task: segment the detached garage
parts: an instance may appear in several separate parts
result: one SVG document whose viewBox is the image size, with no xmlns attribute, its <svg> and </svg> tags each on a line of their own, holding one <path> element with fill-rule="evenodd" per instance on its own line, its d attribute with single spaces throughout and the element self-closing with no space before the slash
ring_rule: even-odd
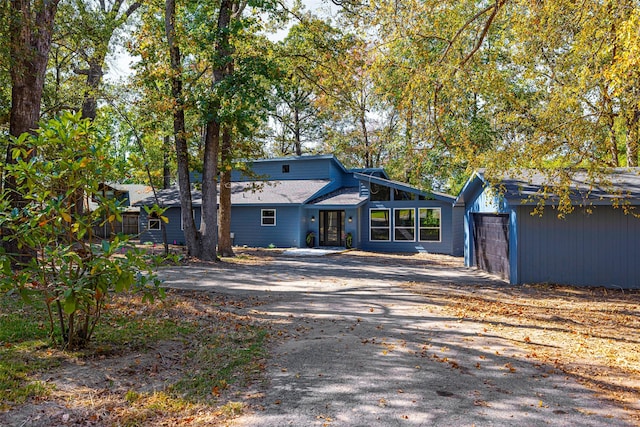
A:
<svg viewBox="0 0 640 427">
<path fill-rule="evenodd" d="M 548 183 L 547 175 L 527 170 L 520 177 L 506 177 L 493 186 L 486 180 L 483 172 L 475 172 L 461 192 L 455 206 L 464 206 L 465 265 L 483 270 L 502 277 L 513 284 L 536 283 L 550 283 L 583 286 L 602 286 L 640 290 L 640 168 L 617 168 L 601 180 L 601 185 L 591 185 L 587 175 L 581 172 L 573 173 L 568 183 L 568 198 L 573 208 L 572 212 L 559 218 L 557 207 L 560 199 Z M 541 216 L 536 208 L 543 208 Z"/>
</svg>

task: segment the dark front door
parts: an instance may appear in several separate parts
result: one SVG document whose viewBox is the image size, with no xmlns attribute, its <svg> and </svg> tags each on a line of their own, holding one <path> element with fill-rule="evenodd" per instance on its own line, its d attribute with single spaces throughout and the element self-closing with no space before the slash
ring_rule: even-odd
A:
<svg viewBox="0 0 640 427">
<path fill-rule="evenodd" d="M 342 237 L 344 226 L 345 211 L 320 211 L 320 238 L 319 242 L 320 246 L 345 246 Z"/>
<path fill-rule="evenodd" d="M 509 215 L 501 215 L 473 213 L 473 230 L 475 261 L 475 265 L 481 269 L 508 279 L 510 274 L 509 259 Z"/>
</svg>

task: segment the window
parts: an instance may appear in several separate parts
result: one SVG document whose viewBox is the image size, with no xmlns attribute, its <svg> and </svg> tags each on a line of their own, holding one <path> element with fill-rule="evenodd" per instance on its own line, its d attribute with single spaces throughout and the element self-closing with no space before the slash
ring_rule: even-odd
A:
<svg viewBox="0 0 640 427">
<path fill-rule="evenodd" d="M 430 241 L 437 242 L 441 241 L 441 208 L 419 208 L 419 241 Z"/>
<path fill-rule="evenodd" d="M 370 183 L 370 201 L 391 201 L 391 190 L 389 187 L 375 183 Z"/>
<path fill-rule="evenodd" d="M 270 209 L 262 209 L 261 212 L 261 225 L 264 226 L 275 226 L 276 224 L 276 210 Z"/>
<path fill-rule="evenodd" d="M 394 240 L 399 241 L 415 241 L 415 209 L 394 209 Z"/>
<path fill-rule="evenodd" d="M 390 214 L 389 209 L 370 209 L 370 241 L 390 241 Z"/>
<path fill-rule="evenodd" d="M 290 166 L 287 164 L 283 165 L 282 166 L 282 173 L 289 173 L 290 171 Z"/>
<path fill-rule="evenodd" d="M 147 229 L 150 231 L 156 231 L 161 230 L 161 219 L 157 217 L 157 215 L 156 214 L 152 214 L 148 219 L 148 225 Z"/>
<path fill-rule="evenodd" d="M 416 200 L 417 196 L 416 194 L 397 189 L 394 189 L 394 200 Z"/>
</svg>

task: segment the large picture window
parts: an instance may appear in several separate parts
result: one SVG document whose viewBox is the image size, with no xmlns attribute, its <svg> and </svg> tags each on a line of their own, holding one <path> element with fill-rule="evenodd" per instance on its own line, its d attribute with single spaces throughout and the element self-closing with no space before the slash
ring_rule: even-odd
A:
<svg viewBox="0 0 640 427">
<path fill-rule="evenodd" d="M 264 226 L 275 226 L 276 224 L 276 210 L 274 209 L 262 209 L 261 212 L 261 225 Z"/>
<path fill-rule="evenodd" d="M 370 241 L 390 241 L 390 213 L 389 209 L 370 209 Z"/>
<path fill-rule="evenodd" d="M 394 241 L 415 241 L 415 209 L 394 209 Z"/>
<path fill-rule="evenodd" d="M 419 241 L 426 241 L 437 242 L 441 241 L 441 208 L 419 208 Z"/>
</svg>

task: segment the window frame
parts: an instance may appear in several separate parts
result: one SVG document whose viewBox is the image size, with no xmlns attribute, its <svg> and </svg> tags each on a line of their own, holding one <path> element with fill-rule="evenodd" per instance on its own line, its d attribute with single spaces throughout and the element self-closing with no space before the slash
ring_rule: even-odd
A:
<svg viewBox="0 0 640 427">
<path fill-rule="evenodd" d="M 392 226 L 391 219 L 391 208 L 369 208 L 369 241 L 374 242 L 391 242 L 391 230 Z M 386 211 L 388 216 L 388 225 L 384 227 L 374 227 L 372 224 L 372 211 Z M 388 239 L 384 240 L 380 239 L 373 239 L 372 233 L 373 229 L 387 229 L 388 233 Z"/>
<path fill-rule="evenodd" d="M 394 208 L 393 211 L 394 215 L 393 216 L 393 234 L 394 242 L 416 242 L 416 213 L 415 208 Z M 397 222 L 396 213 L 396 212 L 400 211 L 411 211 L 413 218 L 413 226 L 409 227 L 410 226 L 397 226 Z M 396 230 L 400 229 L 413 229 L 413 235 L 412 239 L 396 239 Z"/>
<path fill-rule="evenodd" d="M 442 242 L 442 207 L 419 207 L 418 210 L 417 223 L 418 221 L 418 241 L 421 242 L 439 243 Z M 424 227 L 421 225 L 420 218 L 421 218 L 420 213 L 421 210 L 428 210 L 439 211 L 438 216 L 439 222 L 438 227 Z M 429 230 L 438 229 L 438 234 L 439 240 L 425 240 L 421 239 L 421 233 L 420 233 L 422 229 Z"/>
<path fill-rule="evenodd" d="M 271 227 L 271 226 L 275 227 L 277 223 L 277 214 L 276 209 L 261 209 L 261 226 L 266 227 Z M 272 218 L 273 220 L 273 224 L 265 223 L 265 219 L 270 219 Z M 273 216 L 265 216 L 265 212 L 273 212 Z"/>
<path fill-rule="evenodd" d="M 148 220 L 147 225 L 147 230 L 150 231 L 161 231 L 162 229 L 162 220 L 159 218 L 155 216 L 150 216 L 146 219 Z M 152 223 L 157 223 L 157 228 L 156 226 L 152 226 Z"/>
</svg>

